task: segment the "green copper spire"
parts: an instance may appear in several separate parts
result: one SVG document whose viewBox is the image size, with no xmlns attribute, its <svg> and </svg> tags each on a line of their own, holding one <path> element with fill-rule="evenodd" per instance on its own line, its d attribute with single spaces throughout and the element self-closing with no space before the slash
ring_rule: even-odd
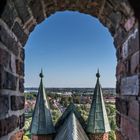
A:
<svg viewBox="0 0 140 140">
<path fill-rule="evenodd" d="M 41 75 L 39 75 L 41 79 L 40 84 L 38 91 L 36 102 L 34 110 L 31 124 L 31 128 L 30 130 L 32 134 L 39 135 L 45 135 L 54 133 L 55 131 L 52 120 L 51 114 L 46 96 L 45 90 L 43 84 L 43 76 L 44 78 L 43 74 L 42 69 L 40 74 Z"/>
<path fill-rule="evenodd" d="M 73 112 L 80 123 L 82 126 L 84 130 L 85 128 L 85 122 L 82 116 L 81 115 L 81 114 L 77 109 L 74 104 L 75 103 L 70 103 L 70 104 L 59 119 L 58 120 L 55 126 L 56 130 L 59 130 L 60 127 L 65 121 L 68 117 L 71 112 Z"/>
<path fill-rule="evenodd" d="M 76 116 L 76 115 L 72 109 L 71 111 L 65 119 L 63 125 L 62 123 L 58 130 L 56 135 L 55 140 L 80 140 L 78 139 L 83 140 L 89 140 L 86 133 L 85 132 L 78 119 Z"/>
<path fill-rule="evenodd" d="M 105 105 L 103 98 L 103 96 L 101 86 L 99 80 L 100 76 L 99 69 L 96 75 L 97 79 L 97 81 L 96 86 L 95 86 L 93 98 L 91 106 L 89 115 L 87 123 L 86 131 L 89 133 L 93 133 L 91 134 L 98 133 L 103 133 L 108 132 L 110 131 L 110 127 L 108 119 L 106 110 Z"/>
</svg>

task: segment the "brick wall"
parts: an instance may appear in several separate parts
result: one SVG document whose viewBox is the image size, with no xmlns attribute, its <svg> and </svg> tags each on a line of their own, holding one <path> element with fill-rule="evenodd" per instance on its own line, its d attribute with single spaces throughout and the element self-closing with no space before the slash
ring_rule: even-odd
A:
<svg viewBox="0 0 140 140">
<path fill-rule="evenodd" d="M 21 67 L 17 69 L 17 68 L 19 64 L 17 64 L 17 60 L 21 61 L 22 64 L 24 60 L 20 57 L 22 48 L 20 44 L 17 42 L 17 38 L 15 36 L 4 21 L 0 19 L 0 135 L 1 139 L 6 139 L 8 140 L 17 130 L 21 129 L 24 125 L 24 104 L 23 87 L 23 83 L 19 82 L 24 78 L 23 71 L 24 73 L 24 68 Z M 23 72 L 19 74 L 19 71 Z"/>
<path fill-rule="evenodd" d="M 91 133 L 89 136 L 90 140 L 109 140 L 108 133 L 104 133 L 100 134 L 99 133 L 92 135 Z"/>
<path fill-rule="evenodd" d="M 9 140 L 11 136 L 12 137 L 17 137 L 16 132 L 22 128 L 24 124 L 24 109 L 24 99 L 23 95 L 24 87 L 24 46 L 29 36 L 30 32 L 32 32 L 35 26 L 41 22 L 46 18 L 57 11 L 61 11 L 68 10 L 77 11 L 97 17 L 105 27 L 107 27 L 114 39 L 114 45 L 116 49 L 116 55 L 118 63 L 116 69 L 116 80 L 117 78 L 116 87 L 117 97 L 116 101 L 117 113 L 116 117 L 118 129 L 116 132 L 118 135 L 118 140 L 120 136 L 124 139 L 133 140 L 139 140 L 140 122 L 139 117 L 140 119 L 140 78 L 139 74 L 140 70 L 140 65 L 139 61 L 140 55 L 139 50 L 139 23 L 136 17 L 139 5 L 131 1 L 131 4 L 137 8 L 133 10 L 128 1 L 129 0 L 121 0 L 117 1 L 111 0 L 73 0 L 75 1 L 67 0 L 54 1 L 50 0 L 47 1 L 43 0 L 21 0 L 23 1 L 15 0 L 1 0 L 0 7 L 0 136 L 2 140 L 5 139 Z"/>
<path fill-rule="evenodd" d="M 53 139 L 52 135 L 48 135 L 44 136 L 46 135 L 42 136 L 44 135 L 40 136 L 33 135 L 32 138 L 32 140 L 53 140 Z"/>
</svg>

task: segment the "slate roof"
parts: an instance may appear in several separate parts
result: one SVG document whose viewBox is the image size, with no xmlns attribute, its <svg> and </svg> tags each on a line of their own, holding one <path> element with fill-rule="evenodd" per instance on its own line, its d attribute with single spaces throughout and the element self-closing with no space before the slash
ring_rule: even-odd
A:
<svg viewBox="0 0 140 140">
<path fill-rule="evenodd" d="M 33 114 L 31 125 L 31 126 L 30 130 L 32 134 L 45 135 L 55 133 L 55 129 L 53 125 L 51 114 L 46 96 L 45 90 L 43 84 L 43 74 L 41 70 L 40 77 L 41 78 L 40 85 L 38 91 L 35 107 Z"/>
<path fill-rule="evenodd" d="M 108 119 L 106 110 L 105 105 L 103 98 L 102 90 L 99 79 L 100 77 L 99 70 L 96 75 L 97 79 L 97 81 L 94 91 L 93 98 L 90 110 L 89 116 L 87 122 L 86 132 L 89 133 L 101 133 L 108 132 L 110 131 L 110 127 Z"/>
<path fill-rule="evenodd" d="M 56 135 L 55 140 L 89 140 L 83 128 L 77 118 L 74 112 L 75 111 L 71 111 L 67 118 L 66 118 L 64 122 L 59 128 Z"/>
<path fill-rule="evenodd" d="M 64 112 L 57 122 L 55 126 L 55 127 L 57 131 L 62 124 L 63 124 L 70 114 L 72 112 L 73 112 L 80 123 L 82 126 L 84 130 L 86 126 L 86 125 L 84 120 L 82 116 L 81 115 L 81 114 L 76 108 L 74 104 L 75 103 L 70 103 L 70 104 Z"/>
</svg>

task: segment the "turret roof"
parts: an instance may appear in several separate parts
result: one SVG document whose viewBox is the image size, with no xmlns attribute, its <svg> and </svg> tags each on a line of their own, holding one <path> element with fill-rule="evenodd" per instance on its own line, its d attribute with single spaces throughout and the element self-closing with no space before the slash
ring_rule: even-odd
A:
<svg viewBox="0 0 140 140">
<path fill-rule="evenodd" d="M 82 140 L 89 140 L 87 135 L 84 130 L 77 117 L 75 116 L 78 116 L 74 113 L 77 113 L 73 110 L 69 110 L 71 111 L 66 115 L 69 115 L 64 119 L 63 117 L 64 121 L 59 128 L 56 135 L 55 140 L 79 140 L 79 139 Z M 73 106 L 71 105 L 70 105 L 71 107 Z M 65 112 L 67 113 L 67 111 Z"/>
<path fill-rule="evenodd" d="M 30 130 L 32 134 L 36 134 L 43 135 L 51 134 L 55 132 L 55 129 L 53 125 L 51 114 L 48 102 L 46 96 L 45 90 L 43 84 L 43 73 L 41 70 L 40 77 L 41 78 L 40 85 L 38 91 L 36 102 L 34 110 L 32 119 L 31 126 Z"/>
<path fill-rule="evenodd" d="M 74 104 L 75 103 L 70 103 L 70 104 L 67 108 L 63 113 L 62 115 L 58 120 L 55 126 L 56 130 L 60 129 L 59 128 L 64 122 L 68 117 L 69 116 L 71 112 L 73 112 L 80 123 L 82 126 L 84 130 L 86 126 L 85 123 L 85 122 L 82 116 L 81 115 L 81 114 L 76 108 Z"/>
<path fill-rule="evenodd" d="M 100 77 L 99 70 L 96 75 L 97 79 L 97 81 L 94 91 L 93 98 L 91 106 L 89 115 L 87 123 L 86 131 L 89 133 L 103 133 L 108 132 L 110 131 L 110 127 L 108 119 L 106 110 L 104 101 L 103 97 L 102 90 L 99 79 Z"/>
</svg>

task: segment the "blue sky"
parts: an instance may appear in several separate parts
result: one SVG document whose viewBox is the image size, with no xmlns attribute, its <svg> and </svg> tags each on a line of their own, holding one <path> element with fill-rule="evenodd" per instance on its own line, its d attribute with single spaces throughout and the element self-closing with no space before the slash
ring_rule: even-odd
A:
<svg viewBox="0 0 140 140">
<path fill-rule="evenodd" d="M 115 48 L 113 44 L 113 39 L 107 28 L 106 28 L 95 18 L 89 15 L 78 13 L 80 12 L 72 12 L 67 11 L 63 12 L 58 12 L 48 18 L 36 27 L 30 35 L 25 47 L 25 87 L 38 87 L 40 80 L 38 75 L 42 67 L 45 75 L 44 81 L 45 87 L 94 87 L 95 85 L 96 79 L 95 75 L 98 68 L 100 69 L 101 76 L 100 80 L 101 80 L 102 87 L 115 87 L 116 80 L 115 77 L 116 59 L 115 52 Z"/>
</svg>

